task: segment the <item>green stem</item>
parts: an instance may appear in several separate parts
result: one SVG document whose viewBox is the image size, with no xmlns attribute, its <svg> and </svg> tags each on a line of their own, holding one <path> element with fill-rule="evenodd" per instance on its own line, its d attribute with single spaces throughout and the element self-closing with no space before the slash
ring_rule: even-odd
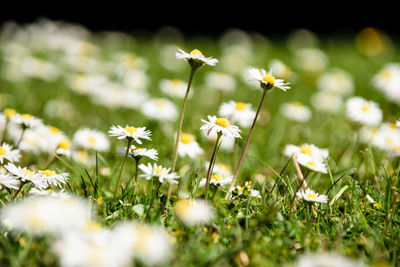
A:
<svg viewBox="0 0 400 267">
<path fill-rule="evenodd" d="M 9 123 L 9 119 L 6 119 L 6 120 L 3 131 L 2 136 L 2 138 L 0 142 L 0 145 L 4 142 L 6 138 L 8 125 Z"/>
<path fill-rule="evenodd" d="M 268 90 L 264 89 L 263 92 L 258 108 L 248 135 L 238 163 L 237 167 L 235 171 L 234 176 L 229 188 L 228 192 L 230 192 L 232 189 L 236 181 L 242 162 L 250 140 L 252 134 L 258 117 L 264 100 L 266 94 Z M 225 197 L 225 199 L 228 199 L 229 195 L 229 193 L 227 193 Z"/>
<path fill-rule="evenodd" d="M 23 138 L 26 128 L 27 127 L 23 126 L 20 138 L 16 145 L 16 148 L 19 148 L 20 143 L 22 142 Z"/>
<path fill-rule="evenodd" d="M 215 160 L 216 153 L 219 142 L 222 135 L 219 131 L 217 137 L 213 151 L 211 156 L 210 163 L 208 169 L 206 179 L 205 190 L 205 194 L 206 202 L 208 199 L 208 186 L 211 174 L 211 170 L 214 164 Z"/>
<path fill-rule="evenodd" d="M 122 174 L 125 163 L 129 152 L 130 146 L 132 140 L 133 139 L 129 138 L 126 140 L 128 141 L 127 148 L 125 154 L 124 159 L 122 163 L 118 178 L 114 193 L 114 201 L 116 197 L 116 196 L 119 186 L 120 181 Z"/>
</svg>

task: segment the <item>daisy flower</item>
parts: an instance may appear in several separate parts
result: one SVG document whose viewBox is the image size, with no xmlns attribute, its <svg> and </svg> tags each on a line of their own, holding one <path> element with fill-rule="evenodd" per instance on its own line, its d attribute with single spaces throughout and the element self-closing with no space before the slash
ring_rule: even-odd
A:
<svg viewBox="0 0 400 267">
<path fill-rule="evenodd" d="M 296 196 L 309 202 L 327 203 L 328 201 L 328 197 L 325 195 L 320 195 L 317 193 L 308 188 L 304 191 L 305 190 L 299 190 L 296 194 Z"/>
<path fill-rule="evenodd" d="M 226 92 L 230 92 L 234 90 L 236 86 L 236 81 L 234 77 L 228 74 L 217 72 L 207 72 L 205 75 L 205 83 L 206 87 Z"/>
<path fill-rule="evenodd" d="M 250 68 L 247 72 L 247 79 L 250 81 L 254 81 L 259 82 L 260 85 L 263 89 L 268 90 L 274 88 L 272 87 L 276 87 L 284 91 L 285 91 L 290 88 L 289 83 L 285 83 L 284 80 L 275 78 L 272 74 L 272 68 L 268 73 L 263 69 Z"/>
<path fill-rule="evenodd" d="M 176 106 L 170 101 L 166 99 L 162 98 L 157 98 L 159 99 L 153 99 L 149 100 L 142 105 L 141 110 L 143 114 L 149 118 L 159 121 L 166 122 L 164 121 L 171 122 L 176 120 L 178 114 Z"/>
<path fill-rule="evenodd" d="M 379 72 L 379 73 L 374 76 L 373 81 L 374 86 L 378 89 L 383 92 L 388 100 L 400 104 L 400 64 L 396 63 L 387 63 Z"/>
<path fill-rule="evenodd" d="M 0 190 L 2 190 L 4 186 L 5 187 L 11 189 L 16 189 L 17 191 L 20 182 L 18 178 L 14 176 L 7 173 L 5 174 L 0 174 Z"/>
<path fill-rule="evenodd" d="M 34 127 L 39 126 L 42 124 L 42 121 L 39 119 L 35 117 L 30 114 L 24 113 L 26 114 L 17 114 L 14 118 L 15 123 L 19 124 L 26 128 L 30 128 Z"/>
<path fill-rule="evenodd" d="M 328 149 L 322 149 L 312 144 L 303 144 L 299 146 L 291 145 L 293 144 L 289 144 L 285 146 L 284 153 L 285 156 L 290 157 L 294 154 L 297 156 L 299 155 L 303 155 L 310 156 L 310 157 L 322 160 L 328 157 L 329 153 Z"/>
<path fill-rule="evenodd" d="M 17 149 L 12 150 L 12 145 L 9 145 L 5 143 L 3 143 L 0 147 L 0 163 L 3 164 L 4 160 L 7 160 L 11 162 L 18 162 L 21 156 L 20 153 L 21 152 Z"/>
<path fill-rule="evenodd" d="M 295 267 L 350 267 L 368 267 L 364 263 L 354 260 L 350 258 L 335 254 L 331 253 L 316 253 L 312 254 L 305 254 L 300 256 L 297 260 Z"/>
<path fill-rule="evenodd" d="M 5 109 L 4 109 L 3 113 L 4 117 L 8 120 L 15 118 L 18 114 L 16 110 L 8 108 L 7 108 Z"/>
<path fill-rule="evenodd" d="M 187 87 L 187 83 L 183 82 L 182 80 L 174 79 L 172 80 L 162 79 L 159 84 L 161 91 L 171 97 L 176 98 L 184 98 L 186 93 Z M 190 98 L 192 95 L 191 90 L 188 97 Z"/>
<path fill-rule="evenodd" d="M 183 157 L 187 155 L 191 158 L 196 158 L 204 152 L 203 150 L 196 141 L 196 140 L 195 136 L 187 133 L 182 133 L 180 136 L 179 140 L 179 144 L 178 151 L 179 156 Z"/>
<path fill-rule="evenodd" d="M 308 121 L 311 117 L 311 111 L 310 109 L 299 102 L 289 102 L 291 103 L 286 103 L 282 104 L 280 110 L 283 115 L 289 119 L 299 122 L 304 122 Z"/>
<path fill-rule="evenodd" d="M 252 188 L 252 182 L 247 181 L 242 187 L 240 186 L 236 186 L 236 187 L 231 189 L 230 191 L 235 193 L 239 196 L 243 194 L 245 192 L 249 192 L 247 193 L 251 196 L 249 197 L 262 198 L 260 192 L 257 190 Z"/>
<path fill-rule="evenodd" d="M 119 139 L 131 139 L 135 140 L 136 143 L 141 144 L 143 142 L 139 139 L 142 139 L 151 140 L 150 135 L 151 137 L 151 132 L 150 130 L 146 130 L 146 127 L 138 127 L 138 128 L 126 125 L 124 128 L 118 125 L 119 126 L 111 126 L 111 130 L 108 132 L 110 136 L 116 136 L 118 140 Z"/>
<path fill-rule="evenodd" d="M 67 138 L 63 138 L 65 139 L 60 140 L 57 145 L 56 152 L 57 155 L 64 155 L 68 157 L 70 157 L 72 152 L 71 151 L 71 143 L 69 139 Z"/>
<path fill-rule="evenodd" d="M 205 57 L 201 51 L 197 49 L 192 50 L 190 53 L 188 53 L 180 49 L 179 48 L 175 55 L 175 59 L 183 59 L 189 62 L 190 65 L 199 66 L 201 66 L 205 64 L 209 65 L 214 66 L 218 63 L 218 60 L 214 58 L 210 57 Z"/>
<path fill-rule="evenodd" d="M 296 54 L 296 63 L 299 68 L 306 72 L 313 72 L 315 73 L 323 71 L 326 67 L 329 62 L 329 60 L 326 54 L 321 50 L 317 48 L 309 47 L 311 48 L 305 48 L 299 49 L 295 52 Z"/>
<path fill-rule="evenodd" d="M 309 169 L 316 172 L 327 173 L 328 173 L 327 167 L 326 166 L 324 162 L 321 158 L 312 157 L 308 155 L 302 154 L 298 154 L 297 153 L 296 158 L 299 164 L 304 166 Z"/>
<path fill-rule="evenodd" d="M 269 68 L 273 70 L 272 75 L 275 75 L 273 76 L 278 77 L 284 79 L 288 79 L 292 77 L 293 75 L 293 73 L 289 67 L 284 63 L 280 60 L 276 59 L 272 59 L 269 65 Z"/>
<path fill-rule="evenodd" d="M 11 163 L 8 163 L 8 164 L 4 166 L 7 171 L 18 178 L 23 182 L 27 181 L 32 182 L 32 184 L 40 189 L 45 189 L 49 186 L 46 178 L 45 180 L 42 176 L 35 172 L 30 170 L 25 167 L 23 168 L 19 166 L 17 166 Z"/>
<path fill-rule="evenodd" d="M 157 161 L 158 159 L 158 153 L 156 149 L 154 149 L 140 148 L 133 145 L 131 145 L 129 151 L 129 155 L 134 156 L 132 157 L 137 158 L 146 157 Z"/>
<path fill-rule="evenodd" d="M 72 159 L 86 166 L 93 166 L 95 163 L 95 158 L 88 153 L 87 151 L 83 150 L 73 150 L 71 154 Z"/>
<path fill-rule="evenodd" d="M 186 225 L 193 226 L 210 222 L 214 216 L 214 212 L 212 208 L 208 203 L 203 200 L 197 199 L 193 200 L 187 199 L 182 199 L 174 202 L 174 209 L 175 213 Z"/>
<path fill-rule="evenodd" d="M 354 83 L 353 79 L 351 75 L 345 71 L 340 69 L 333 69 L 328 72 L 322 75 L 317 81 L 317 86 L 320 91 L 340 95 L 346 95 L 352 93 L 354 90 Z"/>
<path fill-rule="evenodd" d="M 213 169 L 213 173 L 221 175 L 225 177 L 227 176 L 231 176 L 232 174 L 231 168 L 227 165 L 222 163 L 215 163 Z M 209 165 L 209 162 L 205 162 L 204 166 L 205 166 L 206 170 L 207 169 Z"/>
<path fill-rule="evenodd" d="M 108 151 L 110 147 L 110 145 L 109 141 L 104 133 L 99 131 L 87 128 L 84 128 L 79 130 L 75 132 L 73 139 L 73 142 L 75 146 L 86 149 L 100 151 Z"/>
<path fill-rule="evenodd" d="M 251 126 L 253 120 L 255 116 L 256 112 L 252 110 L 252 108 L 251 104 L 242 102 L 241 102 L 230 101 L 226 103 L 222 103 L 219 110 L 219 114 L 220 116 L 229 118 L 233 122 L 237 123 L 241 126 L 246 128 Z"/>
<path fill-rule="evenodd" d="M 210 178 L 209 183 L 212 184 L 216 185 L 223 186 L 230 184 L 232 181 L 233 177 L 232 175 L 228 176 L 224 176 L 220 174 L 214 174 L 210 176 Z M 200 181 L 199 186 L 200 187 L 204 187 L 206 183 L 206 178 L 204 178 Z"/>
<path fill-rule="evenodd" d="M 350 97 L 346 102 L 346 112 L 347 118 L 352 121 L 360 123 L 364 125 L 371 126 L 375 126 L 381 123 L 382 117 L 382 112 L 379 107 L 377 103 L 370 101 L 364 99 L 360 97 Z"/>
<path fill-rule="evenodd" d="M 147 180 L 149 180 L 154 177 L 158 179 L 160 183 L 163 183 L 165 179 L 168 182 L 172 184 L 173 183 L 177 184 L 178 183 L 175 179 L 180 178 L 178 177 L 180 176 L 175 173 L 170 173 L 171 168 L 166 168 L 162 166 L 155 163 L 152 166 L 149 162 L 148 165 L 142 164 L 139 165 L 139 170 L 140 168 L 143 172 L 144 173 L 138 176 L 145 178 Z"/>
<path fill-rule="evenodd" d="M 60 187 L 61 187 L 61 184 L 65 184 L 67 183 L 69 174 L 67 173 L 63 173 L 57 174 L 55 171 L 47 169 L 46 170 L 42 170 L 38 171 L 38 173 L 41 177 L 43 179 L 50 185 L 54 185 Z"/>
<path fill-rule="evenodd" d="M 204 125 L 199 129 L 207 132 L 207 136 L 214 132 L 223 134 L 221 135 L 228 138 L 241 138 L 240 134 L 240 130 L 237 126 L 233 125 L 231 125 L 228 119 L 224 118 L 219 118 L 215 116 L 212 116 L 208 115 L 208 121 L 202 119 L 202 122 L 204 122 Z"/>
<path fill-rule="evenodd" d="M 333 93 L 325 92 L 317 92 L 312 95 L 310 100 L 313 107 L 317 110 L 325 112 L 334 113 L 340 110 L 341 106 L 343 105 L 343 101 L 341 96 Z"/>
</svg>

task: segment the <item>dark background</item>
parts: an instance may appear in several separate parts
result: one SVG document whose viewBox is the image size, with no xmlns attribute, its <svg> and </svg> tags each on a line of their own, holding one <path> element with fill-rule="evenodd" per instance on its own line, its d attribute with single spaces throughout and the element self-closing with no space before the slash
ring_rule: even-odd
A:
<svg viewBox="0 0 400 267">
<path fill-rule="evenodd" d="M 275 2 L 267 1 L 236 1 L 226 2 L 217 1 L 180 2 L 134 1 L 80 2 L 62 1 L 52 4 L 36 3 L 30 6 L 22 2 L 15 2 L 13 7 L 1 6 L 0 13 L 0 23 L 11 20 L 20 23 L 31 23 L 41 17 L 57 20 L 79 23 L 94 31 L 111 30 L 115 31 L 134 32 L 141 30 L 152 32 L 163 26 L 173 26 L 181 30 L 187 35 L 217 35 L 229 28 L 239 28 L 243 30 L 275 35 L 286 34 L 297 28 L 306 28 L 322 35 L 330 35 L 339 32 L 357 32 L 365 27 L 375 27 L 395 35 L 400 33 L 398 8 L 388 2 L 376 1 L 369 3 L 365 0 L 363 3 L 339 1 L 300 2 L 282 1 Z"/>
</svg>

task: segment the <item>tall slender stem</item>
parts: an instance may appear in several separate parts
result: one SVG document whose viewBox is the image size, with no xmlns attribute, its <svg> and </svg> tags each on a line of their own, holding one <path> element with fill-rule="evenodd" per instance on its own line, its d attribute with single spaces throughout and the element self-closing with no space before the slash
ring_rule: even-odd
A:
<svg viewBox="0 0 400 267">
<path fill-rule="evenodd" d="M 180 134 L 181 136 L 181 130 L 183 122 L 184 115 L 186 107 L 186 104 L 190 90 L 194 74 L 197 68 L 192 66 L 191 69 L 188 83 L 187 88 L 183 102 L 183 103 L 181 111 L 179 123 L 177 133 L 175 145 L 173 160 L 172 167 L 171 171 L 174 172 L 176 167 L 177 155 L 178 148 L 179 144 Z"/>
<path fill-rule="evenodd" d="M 122 163 L 120 171 L 117 182 L 114 193 L 114 200 L 115 200 L 119 185 L 123 170 L 129 151 L 130 147 L 130 144 L 132 140 L 131 138 L 126 139 L 128 140 L 127 148 L 125 154 L 124 159 Z"/>
<path fill-rule="evenodd" d="M 9 123 L 9 119 L 6 119 L 6 120 L 3 131 L 2 136 L 2 138 L 0 142 L 0 145 L 4 142 L 6 138 L 8 125 Z"/>
<path fill-rule="evenodd" d="M 233 187 L 236 181 L 242 162 L 251 137 L 253 131 L 260 111 L 266 94 L 268 90 L 264 89 L 263 92 L 257 111 L 250 129 L 250 131 L 247 137 L 244 148 L 243 148 L 238 164 L 234 174 L 234 176 L 229 188 L 228 192 L 225 197 L 225 199 L 228 199 L 229 195 L 229 193 Z"/>
<path fill-rule="evenodd" d="M 19 140 L 16 145 L 16 148 L 19 148 L 20 143 L 22 142 L 23 138 L 26 128 L 25 125 L 22 129 L 22 130 Z"/>
<path fill-rule="evenodd" d="M 208 198 L 208 186 L 210 178 L 212 166 L 214 165 L 215 158 L 217 149 L 220 139 L 222 135 L 219 131 L 217 137 L 213 151 L 211 156 L 210 163 L 208 169 L 206 178 L 205 191 L 205 195 L 206 201 Z"/>
</svg>

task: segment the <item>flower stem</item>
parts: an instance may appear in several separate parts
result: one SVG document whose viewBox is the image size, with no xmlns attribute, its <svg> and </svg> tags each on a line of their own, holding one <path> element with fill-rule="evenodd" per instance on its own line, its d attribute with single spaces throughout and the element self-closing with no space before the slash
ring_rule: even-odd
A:
<svg viewBox="0 0 400 267">
<path fill-rule="evenodd" d="M 188 83 L 187 88 L 183 102 L 182 108 L 181 111 L 179 123 L 177 133 L 175 145 L 173 160 L 172 167 L 171 171 L 174 172 L 176 167 L 177 155 L 178 148 L 179 144 L 180 134 L 181 136 L 181 130 L 183 122 L 184 115 L 186 107 L 186 104 L 191 86 L 194 74 L 197 68 L 192 66 L 191 69 Z"/>
<path fill-rule="evenodd" d="M 16 145 L 17 150 L 18 149 L 21 142 L 22 142 L 23 138 L 26 128 L 27 127 L 23 127 L 22 130 L 19 140 Z"/>
<path fill-rule="evenodd" d="M 139 162 L 141 158 L 142 157 L 133 157 L 135 160 L 135 172 L 134 177 L 133 175 L 128 183 L 128 187 L 129 186 L 132 184 L 132 180 L 134 181 L 132 187 L 133 185 L 132 203 L 134 199 L 134 197 L 136 194 L 136 189 L 138 185 L 137 181 L 138 177 L 138 168 Z"/>
<path fill-rule="evenodd" d="M 250 129 L 250 131 L 247 137 L 244 148 L 243 148 L 238 164 L 234 174 L 234 176 L 229 188 L 228 192 L 225 197 L 225 199 L 228 199 L 229 195 L 229 193 L 232 189 L 236 181 L 242 162 L 251 137 L 253 131 L 260 111 L 266 94 L 268 90 L 264 89 L 263 92 L 257 111 Z"/>
<path fill-rule="evenodd" d="M 2 136 L 2 138 L 0 142 L 0 145 L 4 142 L 6 138 L 8 125 L 9 123 L 9 119 L 6 119 L 6 120 L 3 131 Z"/>
<path fill-rule="evenodd" d="M 210 163 L 208 169 L 206 178 L 205 191 L 205 196 L 207 202 L 208 196 L 208 186 L 210 178 L 212 166 L 214 165 L 217 148 L 219 144 L 220 139 L 222 135 L 219 131 L 217 137 L 213 151 L 211 156 Z"/>
<path fill-rule="evenodd" d="M 128 141 L 127 148 L 125 154 L 124 159 L 122 163 L 120 171 L 117 182 L 114 193 L 114 200 L 115 200 L 119 185 L 123 170 L 128 154 L 130 148 L 130 144 L 132 140 L 133 139 L 129 138 L 126 140 Z"/>
</svg>

